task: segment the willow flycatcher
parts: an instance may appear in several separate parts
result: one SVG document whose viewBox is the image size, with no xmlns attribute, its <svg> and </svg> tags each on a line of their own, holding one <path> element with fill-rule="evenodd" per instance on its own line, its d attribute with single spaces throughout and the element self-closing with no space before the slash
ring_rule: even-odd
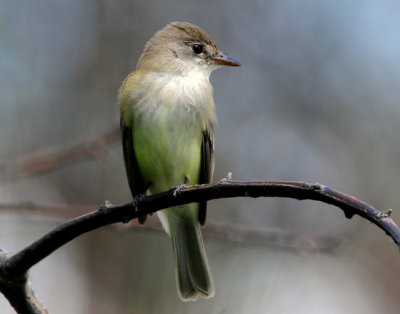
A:
<svg viewBox="0 0 400 314">
<path fill-rule="evenodd" d="M 215 43 L 203 30 L 189 23 L 183 22 L 174 22 L 161 29 L 146 44 L 135 71 L 128 75 L 120 90 L 119 99 L 121 118 L 121 128 L 124 158 L 129 184 L 133 197 L 146 192 L 158 193 L 186 183 L 193 185 L 211 182 L 214 165 L 213 151 L 214 147 L 213 125 L 216 120 L 212 86 L 209 81 L 210 73 L 220 66 L 240 66 L 240 63 L 223 54 L 217 47 Z M 207 259 L 199 225 L 204 225 L 206 216 L 206 201 L 173 207 L 158 211 L 158 215 L 165 230 L 171 237 L 177 264 L 177 280 L 179 296 L 185 301 L 196 299 L 198 295 L 209 298 L 214 296 L 214 285 Z M 143 223 L 146 217 L 139 217 L 139 221 Z"/>
</svg>

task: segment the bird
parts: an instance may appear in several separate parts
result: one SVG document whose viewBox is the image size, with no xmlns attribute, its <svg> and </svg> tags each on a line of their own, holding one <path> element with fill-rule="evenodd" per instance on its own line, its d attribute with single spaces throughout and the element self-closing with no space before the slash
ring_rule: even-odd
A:
<svg viewBox="0 0 400 314">
<path fill-rule="evenodd" d="M 212 71 L 222 66 L 241 66 L 239 62 L 222 53 L 208 34 L 200 28 L 188 22 L 172 22 L 157 32 L 146 44 L 135 70 L 128 75 L 122 84 L 118 97 L 120 109 L 120 126 L 125 167 L 132 196 L 136 197 L 148 193 L 153 194 L 189 185 L 204 184 L 211 182 L 214 169 L 214 126 L 216 118 L 213 88 L 209 80 Z M 200 228 L 206 222 L 206 201 L 163 209 L 157 212 L 163 227 L 172 240 L 172 245 L 176 261 L 176 274 L 179 297 L 184 301 L 196 300 L 199 295 L 205 299 L 213 297 L 215 292 L 214 284 L 206 254 Z M 139 222 L 144 223 L 147 216 L 139 216 Z"/>
</svg>

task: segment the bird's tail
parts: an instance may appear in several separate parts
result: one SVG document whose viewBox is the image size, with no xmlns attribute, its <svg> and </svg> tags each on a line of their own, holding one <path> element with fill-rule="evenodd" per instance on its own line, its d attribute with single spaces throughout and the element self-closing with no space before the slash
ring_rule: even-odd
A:
<svg viewBox="0 0 400 314">
<path fill-rule="evenodd" d="M 215 292 L 214 285 L 207 258 L 197 217 L 190 219 L 176 219 L 176 217 L 169 217 L 174 220 L 170 222 L 170 234 L 172 241 L 177 263 L 177 282 L 179 295 L 183 301 L 196 300 L 199 294 L 205 298 L 209 298 L 213 297 Z"/>
</svg>

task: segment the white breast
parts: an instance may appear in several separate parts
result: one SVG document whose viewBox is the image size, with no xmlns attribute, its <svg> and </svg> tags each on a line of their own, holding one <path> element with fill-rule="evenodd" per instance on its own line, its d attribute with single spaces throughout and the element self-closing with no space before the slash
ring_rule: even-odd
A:
<svg viewBox="0 0 400 314">
<path fill-rule="evenodd" d="M 215 107 L 213 99 L 213 89 L 209 79 L 209 73 L 198 71 L 189 71 L 184 74 L 166 71 L 154 72 L 149 73 L 146 77 L 142 88 L 147 90 L 140 93 L 136 93 L 135 105 L 135 112 L 140 114 L 143 113 L 154 115 L 167 115 L 171 114 L 178 118 L 179 116 L 187 123 L 199 123 L 203 124 L 204 121 L 215 121 Z"/>
</svg>

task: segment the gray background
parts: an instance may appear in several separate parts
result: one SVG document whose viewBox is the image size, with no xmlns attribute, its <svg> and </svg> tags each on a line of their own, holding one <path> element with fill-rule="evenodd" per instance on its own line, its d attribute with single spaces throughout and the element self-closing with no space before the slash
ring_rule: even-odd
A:
<svg viewBox="0 0 400 314">
<path fill-rule="evenodd" d="M 107 132 L 118 127 L 117 91 L 125 76 L 133 69 L 146 41 L 167 23 L 177 20 L 189 21 L 203 28 L 213 37 L 222 51 L 243 63 L 243 67 L 221 69 L 212 74 L 219 123 L 216 129 L 216 181 L 231 171 L 235 180 L 300 180 L 322 183 L 357 197 L 383 210 L 394 208 L 393 219 L 400 223 L 399 203 L 400 117 L 400 4 L 396 1 L 273 0 L 269 1 L 185 1 L 181 0 L 115 1 L 26 1 L 0 0 L 0 162 L 10 162 L 34 150 L 63 147 Z M 398 248 L 382 231 L 358 217 L 347 220 L 340 210 L 320 203 L 279 199 L 232 199 L 209 202 L 209 222 L 234 224 L 246 228 L 268 228 L 337 239 L 341 244 L 330 250 L 297 250 L 282 246 L 235 242 L 206 236 L 205 242 L 216 285 L 216 297 L 212 300 L 200 300 L 195 303 L 182 303 L 177 297 L 171 244 L 166 234 L 130 228 L 104 228 L 83 236 L 62 248 L 32 269 L 31 274 L 37 293 L 53 313 L 398 313 L 400 308 L 400 269 Z M 100 156 L 60 168 L 42 175 L 11 182 L 0 182 L 0 202 L 33 202 L 53 204 L 99 204 L 107 198 L 115 203 L 130 201 L 130 195 L 124 171 L 120 144 L 116 143 Z M 0 215 L 0 247 L 16 252 L 64 220 L 39 213 L 1 210 Z M 0 296 L 0 313 L 13 313 L 5 299 Z"/>
</svg>

